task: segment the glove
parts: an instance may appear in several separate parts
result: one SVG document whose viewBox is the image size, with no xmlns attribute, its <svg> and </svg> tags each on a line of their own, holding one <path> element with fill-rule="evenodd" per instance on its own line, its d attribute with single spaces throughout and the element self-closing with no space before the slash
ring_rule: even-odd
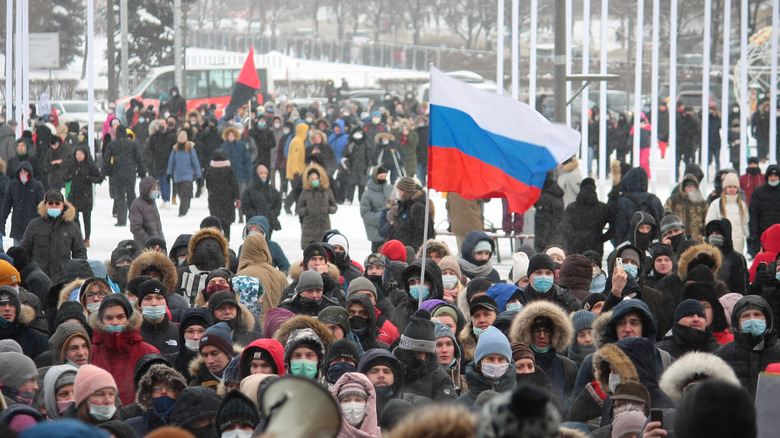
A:
<svg viewBox="0 0 780 438">
<path fill-rule="evenodd" d="M 760 288 L 762 291 L 766 287 L 770 285 L 772 281 L 772 277 L 768 271 L 763 271 L 755 273 L 754 280 L 753 284 L 754 288 Z"/>
</svg>

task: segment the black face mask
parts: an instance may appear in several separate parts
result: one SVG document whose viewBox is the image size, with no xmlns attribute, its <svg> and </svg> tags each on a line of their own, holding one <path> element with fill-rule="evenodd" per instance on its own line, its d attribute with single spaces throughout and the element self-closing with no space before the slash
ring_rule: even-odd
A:
<svg viewBox="0 0 780 438">
<path fill-rule="evenodd" d="M 311 309 L 312 308 L 316 308 L 320 306 L 321 300 L 316 300 L 309 298 L 301 296 L 300 299 L 300 303 L 302 307 Z"/>
<path fill-rule="evenodd" d="M 679 245 L 685 238 L 684 232 L 680 234 L 676 235 L 669 238 L 670 242 L 671 242 L 671 246 L 675 252 L 676 253 Z"/>
<path fill-rule="evenodd" d="M 649 246 L 651 242 L 651 238 L 650 233 L 646 233 L 636 232 L 635 235 L 635 241 L 636 239 L 635 245 L 642 250 L 646 250 Z"/>
<path fill-rule="evenodd" d="M 757 167 L 755 168 L 748 167 L 747 169 L 747 173 L 751 175 L 759 175 L 760 173 L 760 168 Z"/>
<path fill-rule="evenodd" d="M 383 276 L 381 275 L 366 275 L 365 277 L 370 281 L 373 283 L 382 284 L 383 278 Z"/>
<path fill-rule="evenodd" d="M 350 327 L 357 332 L 363 329 L 368 327 L 370 323 L 370 318 L 365 318 L 358 316 L 354 316 L 349 318 L 350 323 Z"/>
<path fill-rule="evenodd" d="M 382 185 L 386 183 L 386 180 L 384 179 L 378 179 L 377 182 L 377 184 Z"/>
<path fill-rule="evenodd" d="M 120 290 L 124 290 L 127 284 L 128 278 L 128 274 L 131 266 L 129 264 L 125 266 L 116 266 L 114 269 L 115 273 L 112 279 L 115 283 L 119 286 Z"/>
</svg>

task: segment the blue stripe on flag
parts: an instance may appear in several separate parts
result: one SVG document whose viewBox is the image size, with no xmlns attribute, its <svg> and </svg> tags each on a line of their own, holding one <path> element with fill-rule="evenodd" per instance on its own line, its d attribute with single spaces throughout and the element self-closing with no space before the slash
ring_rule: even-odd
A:
<svg viewBox="0 0 780 438">
<path fill-rule="evenodd" d="M 557 166 L 557 162 L 550 152 L 545 147 L 508 138 L 485 130 L 479 126 L 469 114 L 456 109 L 431 104 L 430 115 L 430 142 L 431 146 L 447 148 L 455 148 L 472 157 L 503 170 L 506 174 L 530 186 L 542 188 L 547 171 Z"/>
</svg>

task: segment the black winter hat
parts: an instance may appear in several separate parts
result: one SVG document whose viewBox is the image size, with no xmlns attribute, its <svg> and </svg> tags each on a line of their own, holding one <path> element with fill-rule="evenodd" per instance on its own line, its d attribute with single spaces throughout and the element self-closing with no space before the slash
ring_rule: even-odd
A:
<svg viewBox="0 0 780 438">
<path fill-rule="evenodd" d="M 527 272 L 529 276 L 537 270 L 543 269 L 547 269 L 551 271 L 555 271 L 555 264 L 552 258 L 548 255 L 544 253 L 536 253 L 529 261 Z"/>
<path fill-rule="evenodd" d="M 675 259 L 674 252 L 670 245 L 660 243 L 652 247 L 652 258 L 653 264 L 659 256 L 666 256 L 673 260 Z"/>
<path fill-rule="evenodd" d="M 129 301 L 124 294 L 110 293 L 107 297 L 103 299 L 99 308 L 98 316 L 101 321 L 103 317 L 103 312 L 108 308 L 114 306 L 121 306 L 124 310 L 127 318 L 130 319 L 133 314 L 133 310 L 131 305 Z"/>
<path fill-rule="evenodd" d="M 115 267 L 119 262 L 126 261 L 132 263 L 133 259 L 130 251 L 124 248 L 116 248 L 111 252 L 110 264 Z"/>
<path fill-rule="evenodd" d="M 590 250 L 586 250 L 583 254 L 583 256 L 587 258 L 590 263 L 598 265 L 600 268 L 602 265 L 602 255 L 597 252 L 598 251 Z"/>
<path fill-rule="evenodd" d="M 117 248 L 124 248 L 128 250 L 131 254 L 133 258 L 137 257 L 140 254 L 141 250 L 140 246 L 136 243 L 134 239 L 129 239 L 121 241 L 117 244 Z"/>
<path fill-rule="evenodd" d="M 254 429 L 260 422 L 261 418 L 256 406 L 248 397 L 238 390 L 232 390 L 227 394 L 217 410 L 214 423 L 215 430 L 219 436 L 229 427 L 236 424 L 245 424 L 250 426 Z"/>
<path fill-rule="evenodd" d="M 125 422 L 117 420 L 112 420 L 99 424 L 97 427 L 104 430 L 109 432 L 113 437 L 120 438 L 137 438 L 137 434 L 133 428 Z"/>
<path fill-rule="evenodd" d="M 353 361 L 356 367 L 360 360 L 360 354 L 357 345 L 353 342 L 346 338 L 342 338 L 337 340 L 330 344 L 326 353 L 323 364 L 325 368 L 329 368 L 332 361 L 338 358 L 346 358 Z"/>
<path fill-rule="evenodd" d="M 695 267 L 688 272 L 685 278 L 685 281 L 703 282 L 712 285 L 715 283 L 715 278 L 713 273 L 711 269 L 705 265 L 701 264 Z"/>
<path fill-rule="evenodd" d="M 605 302 L 606 298 L 606 295 L 602 293 L 592 293 L 588 295 L 582 303 L 584 310 L 591 310 L 594 305 L 600 302 Z"/>
<path fill-rule="evenodd" d="M 148 276 L 140 275 L 129 280 L 125 288 L 127 292 L 129 292 L 134 295 L 138 296 L 140 287 L 141 284 L 153 278 Z"/>
<path fill-rule="evenodd" d="M 435 327 L 432 321 L 430 320 L 431 316 L 429 311 L 425 309 L 418 309 L 410 319 L 410 321 L 400 338 L 398 348 L 407 350 L 431 353 L 435 353 L 436 338 L 434 333 Z"/>
<path fill-rule="evenodd" d="M 215 216 L 208 216 L 200 222 L 200 229 L 210 228 L 211 227 L 215 227 L 222 231 L 223 228 L 222 221 Z"/>
<path fill-rule="evenodd" d="M 394 427 L 400 423 L 414 410 L 414 406 L 408 401 L 400 399 L 392 399 L 387 402 L 378 419 L 378 426 L 384 431 L 391 431 Z"/>
<path fill-rule="evenodd" d="M 676 309 L 675 314 L 675 323 L 677 323 L 683 318 L 695 314 L 701 316 L 702 318 L 706 318 L 706 315 L 704 307 L 700 301 L 692 299 L 686 299 L 679 304 Z"/>
<path fill-rule="evenodd" d="M 0 304 L 9 303 L 15 307 L 16 311 L 16 316 L 15 320 L 19 319 L 21 307 L 21 302 L 19 296 L 15 290 L 15 289 L 9 286 L 0 286 Z"/>
<path fill-rule="evenodd" d="M 756 410 L 753 401 L 747 391 L 743 388 L 718 379 L 707 379 L 686 391 L 678 406 L 674 421 L 674 427 L 675 435 L 679 438 L 694 438 L 703 437 L 714 438 L 757 437 Z"/>
<path fill-rule="evenodd" d="M 88 325 L 87 320 L 84 314 L 84 308 L 78 301 L 64 301 L 58 310 L 55 320 L 55 327 L 59 327 L 64 322 L 71 319 L 77 319 L 85 329 Z"/>
<path fill-rule="evenodd" d="M 167 304 L 167 287 L 163 283 L 156 279 L 152 278 L 141 283 L 138 287 L 138 291 L 135 295 L 137 296 L 137 303 L 140 307 L 141 303 L 146 296 L 150 294 L 157 294 L 162 295 L 165 299 Z"/>
<path fill-rule="evenodd" d="M 220 398 L 214 390 L 208 387 L 202 386 L 196 386 L 185 389 L 178 394 L 176 402 L 170 416 L 170 421 L 169 425 L 179 427 L 191 425 L 201 419 L 215 416 L 221 402 Z"/>
<path fill-rule="evenodd" d="M 13 259 L 13 266 L 20 272 L 26 267 L 29 262 L 29 258 L 25 249 L 19 246 L 13 246 L 6 251 L 6 254 Z"/>
<path fill-rule="evenodd" d="M 335 324 L 343 330 L 345 335 L 349 333 L 351 329 L 349 321 L 349 315 L 346 309 L 340 306 L 330 306 L 321 310 L 317 316 L 317 320 L 325 324 Z"/>
<path fill-rule="evenodd" d="M 774 175 L 780 177 L 780 166 L 776 165 L 777 164 L 773 164 L 769 166 L 768 166 L 765 172 L 765 176 L 767 180 L 770 175 Z"/>
<path fill-rule="evenodd" d="M 486 309 L 492 311 L 496 313 L 496 316 L 499 312 L 497 302 L 491 297 L 485 295 L 477 297 L 470 301 L 470 305 L 469 310 L 471 314 L 474 314 L 478 308 Z"/>
<path fill-rule="evenodd" d="M 308 263 L 311 258 L 315 256 L 322 256 L 328 259 L 328 256 L 324 248 L 321 243 L 317 242 L 310 242 L 304 249 L 303 255 L 303 259 L 304 269 L 308 266 Z"/>
<path fill-rule="evenodd" d="M 476 437 L 481 438 L 495 438 L 513 436 L 528 438 L 557 438 L 561 417 L 550 396 L 544 389 L 535 385 L 525 383 L 516 387 L 512 392 L 503 394 L 493 399 L 483 408 L 478 421 Z"/>
<path fill-rule="evenodd" d="M 235 306 L 237 310 L 237 317 L 241 316 L 240 315 L 240 308 L 234 292 L 227 290 L 222 290 L 212 295 L 208 302 L 209 311 L 213 314 L 214 310 L 225 304 L 231 304 Z"/>
<path fill-rule="evenodd" d="M 157 353 L 150 353 L 143 356 L 135 363 L 133 377 L 134 389 L 137 391 L 139 387 L 140 381 L 153 365 L 159 364 L 168 366 L 172 368 L 173 366 L 169 358 L 163 354 Z"/>
<path fill-rule="evenodd" d="M 165 240 L 159 237 L 152 237 L 147 240 L 144 245 L 144 249 L 150 249 L 159 250 L 165 254 L 167 254 L 167 244 Z"/>
<path fill-rule="evenodd" d="M 583 179 L 580 185 L 580 189 L 587 186 L 591 187 L 595 189 L 596 185 L 595 180 L 592 178 L 588 177 L 588 178 Z"/>
<path fill-rule="evenodd" d="M 225 279 L 230 286 L 232 290 L 232 279 L 233 275 L 231 271 L 226 268 L 217 268 L 217 269 L 210 271 L 206 278 L 206 284 L 208 284 L 210 280 L 216 277 L 220 277 Z"/>
<path fill-rule="evenodd" d="M 467 301 L 471 302 L 475 294 L 482 292 L 486 292 L 492 285 L 491 281 L 486 277 L 474 277 L 468 284 L 466 289 L 466 293 Z"/>
</svg>

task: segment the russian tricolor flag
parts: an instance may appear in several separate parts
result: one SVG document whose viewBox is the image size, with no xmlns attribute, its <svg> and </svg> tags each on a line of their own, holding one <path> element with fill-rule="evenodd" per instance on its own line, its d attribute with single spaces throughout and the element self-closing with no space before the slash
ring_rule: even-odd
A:
<svg viewBox="0 0 780 438">
<path fill-rule="evenodd" d="M 480 90 L 447 75 L 431 66 L 430 81 L 430 123 L 428 171 L 428 187 L 443 192 L 455 192 L 468 199 L 507 197 L 511 211 L 521 213 L 531 207 L 539 197 L 547 172 L 575 154 L 580 144 L 580 133 L 562 124 L 554 124 L 526 104 L 507 97 Z"/>
</svg>

